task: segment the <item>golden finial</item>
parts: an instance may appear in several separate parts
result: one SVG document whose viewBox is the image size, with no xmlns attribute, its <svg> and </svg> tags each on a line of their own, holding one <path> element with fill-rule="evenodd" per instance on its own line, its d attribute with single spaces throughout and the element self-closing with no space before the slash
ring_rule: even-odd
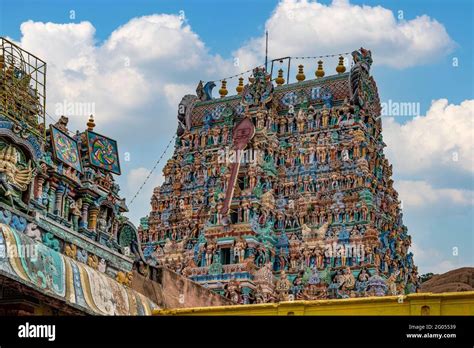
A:
<svg viewBox="0 0 474 348">
<path fill-rule="evenodd" d="M 244 87 L 243 82 L 244 78 L 242 77 L 240 77 L 239 80 L 239 82 L 236 88 L 237 93 L 240 95 L 242 92 Z"/>
<path fill-rule="evenodd" d="M 318 63 L 318 67 L 315 73 L 315 74 L 317 78 L 321 78 L 324 77 L 325 73 L 323 69 L 323 61 L 320 60 L 316 63 Z"/>
<path fill-rule="evenodd" d="M 219 89 L 219 93 L 222 99 L 223 98 L 228 94 L 228 92 L 226 86 L 226 80 L 222 80 L 221 88 Z"/>
<path fill-rule="evenodd" d="M 91 114 L 87 123 L 87 128 L 88 126 L 87 130 L 92 131 L 93 131 L 93 130 L 95 126 L 94 118 L 92 114 Z"/>
<path fill-rule="evenodd" d="M 283 85 L 285 83 L 285 79 L 283 77 L 283 69 L 279 69 L 278 71 L 278 75 L 276 79 L 275 78 L 275 82 L 276 82 L 278 86 Z"/>
<path fill-rule="evenodd" d="M 339 57 L 339 62 L 336 68 L 336 72 L 340 74 L 344 73 L 346 71 L 346 67 L 344 65 L 344 57 L 342 56 Z"/>
<path fill-rule="evenodd" d="M 303 65 L 299 65 L 298 68 L 298 74 L 296 76 L 296 80 L 297 78 L 298 82 L 304 81 L 306 77 L 303 70 L 304 66 Z"/>
</svg>

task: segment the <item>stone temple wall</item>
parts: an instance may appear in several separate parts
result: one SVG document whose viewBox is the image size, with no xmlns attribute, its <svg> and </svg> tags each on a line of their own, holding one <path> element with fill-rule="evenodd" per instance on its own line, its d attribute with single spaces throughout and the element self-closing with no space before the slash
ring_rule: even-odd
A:
<svg viewBox="0 0 474 348">
<path fill-rule="evenodd" d="M 231 301 L 219 295 L 165 267 L 159 267 L 151 270 L 152 274 L 151 277 L 153 281 L 135 271 L 131 287 L 137 291 L 144 295 L 155 303 L 161 308 L 165 309 L 172 308 L 179 308 L 200 307 L 230 305 Z"/>
</svg>

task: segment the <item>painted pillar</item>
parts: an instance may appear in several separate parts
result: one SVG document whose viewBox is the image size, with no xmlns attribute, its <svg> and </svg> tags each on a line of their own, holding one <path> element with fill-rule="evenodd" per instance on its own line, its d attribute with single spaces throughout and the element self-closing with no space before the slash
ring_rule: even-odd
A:
<svg viewBox="0 0 474 348">
<path fill-rule="evenodd" d="M 70 190 L 66 185 L 65 188 L 61 196 L 61 206 L 60 212 L 61 210 L 61 216 L 65 218 L 66 219 L 68 219 L 70 199 L 68 195 L 70 191 Z"/>
<path fill-rule="evenodd" d="M 39 175 L 36 180 L 35 197 L 35 198 L 40 204 L 42 201 L 42 199 L 43 187 L 45 179 L 43 176 Z"/>
<path fill-rule="evenodd" d="M 118 240 L 118 228 L 119 226 L 118 221 L 115 220 L 112 225 L 111 232 L 111 233 L 114 237 L 115 240 Z"/>
<path fill-rule="evenodd" d="M 80 227 L 86 227 L 86 225 L 88 221 L 88 215 L 89 203 L 87 202 L 83 202 L 82 205 L 82 211 L 81 218 Z"/>
<path fill-rule="evenodd" d="M 230 262 L 228 263 L 233 264 L 235 263 L 235 257 L 236 255 L 234 253 L 234 246 L 233 246 L 229 248 L 230 252 Z"/>
<path fill-rule="evenodd" d="M 88 228 L 89 230 L 94 231 L 96 230 L 97 220 L 98 215 L 99 211 L 99 208 L 95 207 L 92 207 L 89 211 Z"/>
<path fill-rule="evenodd" d="M 56 187 L 52 186 L 51 186 L 49 190 L 49 194 L 48 211 L 49 213 L 54 214 L 55 212 L 55 203 L 56 191 Z"/>
<path fill-rule="evenodd" d="M 55 196 L 54 209 L 53 213 L 56 215 L 61 216 L 62 214 L 62 203 L 63 195 L 65 191 L 65 187 L 61 184 L 60 184 L 55 192 Z"/>
<path fill-rule="evenodd" d="M 63 197 L 63 212 L 64 212 L 63 216 L 65 219 L 69 221 L 69 218 L 70 206 L 73 201 L 72 198 L 69 197 L 65 194 Z"/>
</svg>

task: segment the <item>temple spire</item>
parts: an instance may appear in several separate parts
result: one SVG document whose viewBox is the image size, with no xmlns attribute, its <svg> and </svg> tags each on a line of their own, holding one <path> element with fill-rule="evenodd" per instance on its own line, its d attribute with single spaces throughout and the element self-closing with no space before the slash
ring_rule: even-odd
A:
<svg viewBox="0 0 474 348">
<path fill-rule="evenodd" d="M 94 116 L 91 114 L 87 123 L 87 128 L 88 126 L 87 130 L 92 131 L 93 131 L 94 128 L 96 124 L 95 124 L 94 120 Z"/>
</svg>

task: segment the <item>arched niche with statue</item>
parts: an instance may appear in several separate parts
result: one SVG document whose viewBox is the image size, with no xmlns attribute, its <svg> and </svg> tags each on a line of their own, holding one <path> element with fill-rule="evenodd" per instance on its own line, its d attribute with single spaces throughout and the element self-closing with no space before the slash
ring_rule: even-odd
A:
<svg viewBox="0 0 474 348">
<path fill-rule="evenodd" d="M 5 201 L 10 204 L 25 208 L 27 205 L 32 193 L 32 186 L 33 179 L 36 173 L 36 162 L 32 159 L 32 155 L 27 147 L 16 143 L 9 137 L 0 136 L 0 194 L 1 200 Z"/>
</svg>

